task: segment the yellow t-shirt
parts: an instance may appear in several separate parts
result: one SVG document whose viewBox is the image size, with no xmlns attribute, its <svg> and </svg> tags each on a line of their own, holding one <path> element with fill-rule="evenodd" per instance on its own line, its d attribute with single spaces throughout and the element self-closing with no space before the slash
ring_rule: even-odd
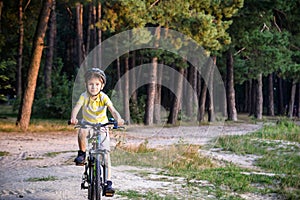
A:
<svg viewBox="0 0 300 200">
<path fill-rule="evenodd" d="M 96 100 L 92 100 L 87 92 L 83 92 L 77 102 L 81 107 L 82 109 L 82 115 L 84 120 L 90 123 L 106 123 L 108 122 L 107 113 L 106 115 L 107 110 L 107 106 L 113 105 L 110 99 L 105 93 L 101 92 L 98 94 Z"/>
</svg>

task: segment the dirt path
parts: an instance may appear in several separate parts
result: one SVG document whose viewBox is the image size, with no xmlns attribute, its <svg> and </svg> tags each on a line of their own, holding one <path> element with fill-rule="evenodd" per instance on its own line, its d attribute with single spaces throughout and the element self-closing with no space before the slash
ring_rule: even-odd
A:
<svg viewBox="0 0 300 200">
<path fill-rule="evenodd" d="M 74 166 L 72 161 L 76 155 L 77 145 L 76 136 L 75 132 L 66 133 L 54 132 L 48 133 L 0 133 L 0 152 L 9 152 L 8 155 L 0 157 L 0 200 L 20 199 L 53 200 L 60 199 L 75 200 L 87 199 L 87 191 L 80 190 L 81 175 L 84 168 Z M 232 126 L 214 126 L 162 128 L 129 127 L 123 135 L 121 139 L 128 144 L 137 144 L 147 140 L 149 146 L 157 148 L 163 146 L 181 142 L 204 145 L 208 143 L 211 139 L 222 134 L 245 134 L 259 129 L 261 125 L 244 124 Z M 117 191 L 139 190 L 141 192 L 156 192 L 162 195 L 171 194 L 176 195 L 180 195 L 182 199 L 216 199 L 208 194 L 206 190 L 200 191 L 186 191 L 182 189 L 183 178 L 177 177 L 163 177 L 158 175 L 159 169 L 155 169 L 127 166 L 117 166 L 112 169 L 114 185 Z M 230 156 L 233 162 L 251 166 L 251 159 L 246 159 L 245 163 L 241 163 L 242 158 L 234 158 Z M 253 197 L 250 193 L 245 199 L 260 199 L 257 196 Z M 205 181 L 198 183 L 209 188 L 210 184 Z M 113 199 L 123 199 L 117 193 Z M 120 139 L 119 137 L 117 140 L 113 140 L 112 145 L 115 145 Z M 211 156 L 218 155 L 211 152 L 205 152 Z"/>
</svg>

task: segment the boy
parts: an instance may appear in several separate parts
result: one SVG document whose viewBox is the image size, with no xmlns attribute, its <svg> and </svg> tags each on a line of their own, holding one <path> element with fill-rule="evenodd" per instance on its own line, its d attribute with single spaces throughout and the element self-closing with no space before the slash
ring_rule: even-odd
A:
<svg viewBox="0 0 300 200">
<path fill-rule="evenodd" d="M 73 124 L 78 124 L 77 115 L 80 109 L 82 109 L 83 120 L 90 123 L 107 123 L 108 119 L 106 113 L 107 107 L 114 118 L 118 123 L 120 125 L 124 124 L 124 120 L 122 119 L 120 115 L 114 107 L 109 97 L 104 93 L 102 91 L 106 83 L 106 76 L 104 72 L 98 68 L 91 68 L 86 72 L 84 77 L 86 86 L 86 91 L 80 95 L 80 97 L 73 109 L 71 114 L 71 118 L 70 122 Z M 78 132 L 78 140 L 79 148 L 78 155 L 74 161 L 77 165 L 84 165 L 86 157 L 86 138 L 89 133 L 89 129 L 85 129 L 81 128 Z M 106 150 L 108 150 L 107 158 L 108 166 L 107 183 L 106 192 L 114 193 L 114 189 L 112 188 L 111 173 L 111 166 L 109 150 L 110 150 L 109 143 L 110 141 L 109 134 L 105 141 L 103 141 L 103 145 Z"/>
</svg>

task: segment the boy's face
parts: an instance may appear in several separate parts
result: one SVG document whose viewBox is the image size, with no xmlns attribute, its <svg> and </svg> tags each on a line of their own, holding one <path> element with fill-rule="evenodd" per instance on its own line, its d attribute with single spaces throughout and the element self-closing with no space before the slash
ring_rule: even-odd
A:
<svg viewBox="0 0 300 200">
<path fill-rule="evenodd" d="M 103 84 L 101 80 L 102 79 L 96 78 L 91 78 L 91 79 L 87 81 L 87 86 L 88 92 L 92 95 L 97 95 L 103 88 Z"/>
</svg>

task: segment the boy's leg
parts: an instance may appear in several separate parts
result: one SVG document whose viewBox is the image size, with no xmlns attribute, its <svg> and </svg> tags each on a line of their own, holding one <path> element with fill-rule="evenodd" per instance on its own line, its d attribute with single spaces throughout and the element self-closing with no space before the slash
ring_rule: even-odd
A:
<svg viewBox="0 0 300 200">
<path fill-rule="evenodd" d="M 111 180 L 111 164 L 110 153 L 108 152 L 106 156 L 107 160 L 107 180 Z"/>
<path fill-rule="evenodd" d="M 79 129 L 78 134 L 78 140 L 79 150 L 83 151 L 84 153 L 86 150 L 86 138 L 88 133 L 88 129 Z"/>
<path fill-rule="evenodd" d="M 107 129 L 107 135 L 106 139 L 103 143 L 103 148 L 107 150 L 108 151 L 106 155 L 106 160 L 105 160 L 107 168 L 107 181 L 105 189 L 105 196 L 113 196 L 115 192 L 115 191 L 112 186 L 111 175 L 111 167 L 110 150 L 110 141 L 109 132 Z"/>
<path fill-rule="evenodd" d="M 78 155 L 75 159 L 74 162 L 77 164 L 75 165 L 80 165 L 80 166 L 85 164 L 86 154 L 86 138 L 88 131 L 88 129 L 79 129 L 78 134 L 78 142 L 79 148 Z"/>
<path fill-rule="evenodd" d="M 107 181 L 106 185 L 107 184 L 105 188 L 105 196 L 110 196 L 110 197 L 114 196 L 115 191 L 112 186 L 111 175 L 111 163 L 110 154 L 109 151 L 106 155 L 106 159 L 107 171 Z"/>
</svg>

